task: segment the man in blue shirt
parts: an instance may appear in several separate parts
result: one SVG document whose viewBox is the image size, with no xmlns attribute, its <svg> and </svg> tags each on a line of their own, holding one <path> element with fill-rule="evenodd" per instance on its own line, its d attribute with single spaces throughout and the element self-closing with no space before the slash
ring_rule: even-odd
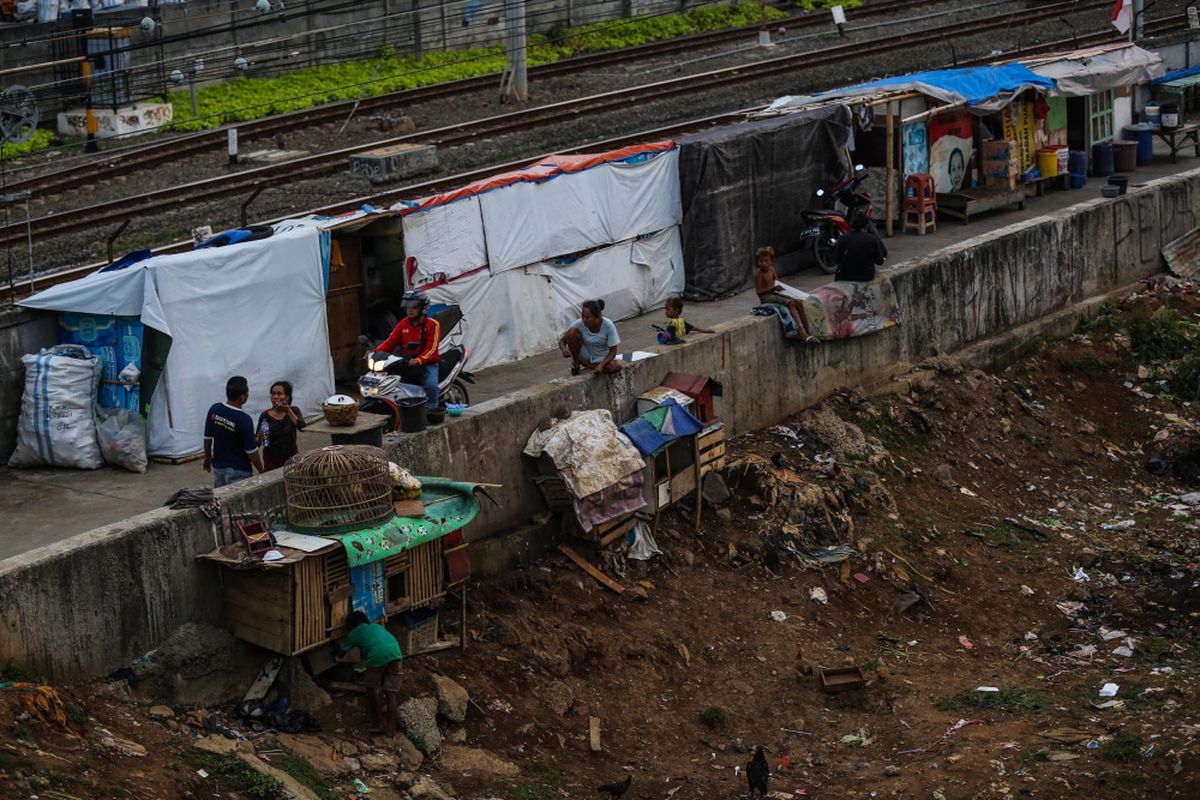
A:
<svg viewBox="0 0 1200 800">
<path fill-rule="evenodd" d="M 252 467 L 261 473 L 263 469 L 252 419 L 242 408 L 248 399 L 249 390 L 247 379 L 241 376 L 233 376 L 226 382 L 226 402 L 213 404 L 208 411 L 204 431 L 204 471 L 213 473 L 214 487 L 219 487 L 252 477 Z"/>
</svg>

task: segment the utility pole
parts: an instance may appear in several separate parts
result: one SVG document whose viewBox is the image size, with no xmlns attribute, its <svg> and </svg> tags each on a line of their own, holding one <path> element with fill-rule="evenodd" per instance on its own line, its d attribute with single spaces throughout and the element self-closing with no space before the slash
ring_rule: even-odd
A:
<svg viewBox="0 0 1200 800">
<path fill-rule="evenodd" d="M 1133 0 L 1132 7 L 1133 18 L 1131 28 L 1131 41 L 1136 42 L 1144 39 L 1144 22 L 1145 0 Z"/>
<path fill-rule="evenodd" d="M 525 3 L 524 0 L 505 0 L 506 23 L 507 33 L 506 41 L 507 59 L 505 74 L 502 83 L 501 100 L 506 101 L 511 98 L 523 103 L 528 101 Z"/>
</svg>

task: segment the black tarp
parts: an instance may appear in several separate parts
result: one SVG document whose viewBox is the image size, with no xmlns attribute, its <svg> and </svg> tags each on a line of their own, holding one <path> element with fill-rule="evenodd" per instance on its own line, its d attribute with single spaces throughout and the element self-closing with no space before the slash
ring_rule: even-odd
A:
<svg viewBox="0 0 1200 800">
<path fill-rule="evenodd" d="M 712 129 L 679 139 L 682 209 L 682 237 L 686 280 L 685 297 L 707 301 L 735 293 L 751 285 L 755 249 L 766 244 L 775 247 L 780 275 L 795 271 L 810 262 L 800 251 L 799 238 L 804 226 L 799 213 L 811 206 L 816 189 L 829 187 L 847 174 L 846 144 L 851 118 L 848 108 L 840 104 Z"/>
</svg>

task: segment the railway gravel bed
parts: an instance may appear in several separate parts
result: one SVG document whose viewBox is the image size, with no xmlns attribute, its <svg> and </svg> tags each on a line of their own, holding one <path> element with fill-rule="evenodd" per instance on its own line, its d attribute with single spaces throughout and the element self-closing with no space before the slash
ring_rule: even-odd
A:
<svg viewBox="0 0 1200 800">
<path fill-rule="evenodd" d="M 1001 35 L 993 33 L 948 38 L 944 48 L 916 48 L 803 72 L 677 98 L 545 128 L 497 137 L 442 151 L 442 174 L 452 174 L 670 124 L 765 103 L 780 95 L 842 85 L 876 76 L 947 64 L 954 58 L 967 59 L 1061 37 L 1070 29 L 1016 24 Z M 640 60 L 623 70 L 550 79 L 530 85 L 537 103 L 547 103 L 779 55 L 842 43 L 835 33 L 816 37 L 806 32 L 790 43 L 784 33 L 775 48 L 720 48 L 688 54 L 681 64 L 675 58 Z M 131 221 L 115 246 L 121 252 L 185 238 L 194 226 L 208 224 L 219 230 L 239 223 L 241 198 L 227 198 Z M 249 219 L 265 219 L 372 194 L 373 186 L 346 173 L 265 189 L 250 208 Z M 86 193 L 87 203 L 104 202 L 201 178 L 227 174 L 230 170 L 223 153 L 212 153 L 92 186 Z M 451 102 L 440 100 L 395 110 L 415 120 L 420 131 L 512 110 L 500 104 L 493 90 L 461 94 Z M 34 243 L 33 260 L 42 272 L 103 259 L 113 227 L 107 227 Z M 343 132 L 341 122 L 284 134 L 285 147 L 316 152 L 375 141 L 385 136 L 373 114 L 352 119 Z M 1107 20 L 1106 12 L 1074 13 L 1069 22 L 1080 33 L 1100 30 Z M 957 8 L 965 23 L 971 19 L 995 16 L 995 9 L 964 1 L 936 8 Z M 25 248 L 14 248 L 5 261 L 13 264 L 13 276 L 18 279 L 29 274 Z M 944 20 L 901 20 L 889 25 L 886 32 L 917 31 Z M 57 198 L 31 205 L 34 216 L 62 209 Z M 1183 2 L 1166 2 L 1156 15 L 1169 15 L 1183 6 Z M 850 41 L 878 36 L 879 29 L 847 34 Z M 6 262 L 0 262 L 0 274 L 7 276 Z M 1017 19 L 1022 4 L 1013 4 Z"/>
</svg>

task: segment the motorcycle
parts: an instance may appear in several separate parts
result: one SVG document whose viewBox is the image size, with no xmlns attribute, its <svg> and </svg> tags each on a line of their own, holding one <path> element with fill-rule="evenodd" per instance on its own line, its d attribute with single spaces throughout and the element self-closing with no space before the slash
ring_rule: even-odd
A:
<svg viewBox="0 0 1200 800">
<path fill-rule="evenodd" d="M 407 382 L 418 378 L 406 364 L 406 360 L 385 351 L 373 351 L 366 354 L 368 371 L 358 379 L 361 412 L 382 414 L 391 418 L 387 429 L 394 432 L 400 428 L 400 400 L 425 397 L 425 391 L 419 383 Z M 442 331 L 442 337 L 439 343 L 439 398 L 443 407 L 448 404 L 466 405 L 470 402 L 466 383 L 474 383 L 474 375 L 465 369 L 470 350 L 461 343 L 462 331 L 460 327 L 463 317 L 458 305 L 435 305 L 430 308 L 429 315 L 438 321 Z M 429 416 L 440 418 L 440 410 L 428 409 Z"/>
<path fill-rule="evenodd" d="M 838 239 L 850 230 L 850 221 L 859 213 L 865 213 L 869 222 L 869 229 L 875 232 L 871 194 L 857 191 L 867 174 L 864 165 L 856 165 L 853 174 L 836 184 L 828 193 L 823 189 L 818 189 L 814 194 L 823 207 L 802 211 L 802 219 L 807 225 L 801 236 L 802 243 L 812 248 L 814 261 L 825 274 L 834 274 L 837 269 L 835 250 Z"/>
</svg>

